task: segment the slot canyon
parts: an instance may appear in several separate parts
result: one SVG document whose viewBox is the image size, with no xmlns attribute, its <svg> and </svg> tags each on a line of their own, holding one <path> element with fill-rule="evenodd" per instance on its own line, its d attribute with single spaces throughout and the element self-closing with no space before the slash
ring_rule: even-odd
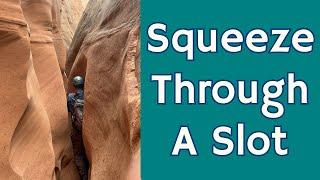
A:
<svg viewBox="0 0 320 180">
<path fill-rule="evenodd" d="M 72 126 L 67 107 L 67 94 L 76 90 L 72 85 L 72 79 L 76 76 L 81 76 L 85 78 L 82 136 L 85 153 L 89 163 L 88 177 L 92 180 L 139 180 L 140 176 L 140 0 L 134 0 L 0 0 L 0 92 L 1 98 L 0 107 L 0 179 L 35 180 L 76 180 L 81 179 L 76 167 L 71 139 Z"/>
</svg>

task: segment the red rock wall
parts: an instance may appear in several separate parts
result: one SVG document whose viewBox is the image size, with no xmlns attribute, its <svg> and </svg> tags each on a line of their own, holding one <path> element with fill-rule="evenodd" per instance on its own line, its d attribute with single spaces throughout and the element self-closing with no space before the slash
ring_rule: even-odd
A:
<svg viewBox="0 0 320 180">
<path fill-rule="evenodd" d="M 66 47 L 68 47 L 69 46 L 71 42 L 75 31 L 77 27 L 79 21 L 82 15 L 83 11 L 85 7 L 81 0 L 59 0 L 60 4 L 61 24 L 62 28 L 61 28 L 63 40 Z"/>
<path fill-rule="evenodd" d="M 66 49 L 66 39 L 61 37 L 64 33 L 62 21 L 67 19 L 60 17 L 64 7 L 72 2 L 64 0 L 1 0 L 0 5 L 0 108 L 1 135 L 0 140 L 0 179 L 57 179 L 66 180 L 79 179 L 73 162 L 70 138 L 70 124 L 67 116 L 64 83 L 68 74 L 70 79 L 75 75 L 81 74 L 86 77 L 85 92 L 85 110 L 83 134 L 87 154 L 90 161 L 90 173 L 91 179 L 139 179 L 140 123 L 140 110 L 139 63 L 140 59 L 139 38 L 139 0 L 94 0 L 90 1 L 70 48 L 67 64 L 65 69 Z M 73 91 L 69 84 L 68 91 Z"/>
<path fill-rule="evenodd" d="M 90 162 L 90 177 L 95 180 L 114 179 L 120 180 L 125 179 L 140 179 L 139 171 L 140 167 L 139 161 L 140 137 L 140 89 L 139 85 L 140 67 L 139 30 L 140 4 L 140 0 L 91 0 L 88 4 L 69 49 L 66 70 L 70 82 L 75 75 L 81 75 L 85 77 L 85 100 L 83 130 L 83 136 L 87 155 Z M 69 82 L 68 91 L 73 90 Z"/>
<path fill-rule="evenodd" d="M 0 122 L 1 126 L 0 149 L 0 179 L 79 179 L 73 162 L 70 138 L 70 126 L 66 109 L 66 102 L 65 93 L 61 71 L 65 60 L 65 49 L 61 42 L 61 38 L 59 28 L 59 15 L 56 9 L 59 2 L 50 0 L 0 0 L 0 76 L 1 80 L 0 93 L 1 97 L 0 104 Z"/>
</svg>

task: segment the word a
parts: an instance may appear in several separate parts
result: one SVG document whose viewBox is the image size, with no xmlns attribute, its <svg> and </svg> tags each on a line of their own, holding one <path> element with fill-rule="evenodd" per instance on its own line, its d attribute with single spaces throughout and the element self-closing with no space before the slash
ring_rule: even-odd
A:
<svg viewBox="0 0 320 180">
<path fill-rule="evenodd" d="M 275 126 L 273 131 L 270 136 L 263 132 L 255 132 L 249 135 L 248 138 L 245 138 L 245 127 L 243 123 L 237 123 L 237 133 L 236 144 L 230 136 L 233 136 L 234 134 L 231 127 L 225 126 L 220 126 L 214 129 L 212 136 L 214 141 L 212 148 L 212 154 L 219 156 L 227 156 L 231 154 L 235 151 L 238 156 L 245 156 L 245 146 L 252 155 L 259 156 L 265 155 L 270 149 L 271 145 L 271 141 L 274 141 L 274 151 L 277 155 L 282 156 L 286 156 L 289 152 L 288 148 L 283 147 L 283 141 L 287 139 L 287 133 L 283 132 L 280 126 Z M 187 150 L 191 156 L 197 156 L 198 154 L 197 150 L 188 127 L 181 127 L 174 146 L 171 155 L 178 156 L 181 150 Z M 261 147 L 256 147 L 255 141 L 260 140 L 262 143 Z M 220 145 L 224 148 L 218 147 Z M 235 149 L 235 143 L 237 146 Z"/>
</svg>

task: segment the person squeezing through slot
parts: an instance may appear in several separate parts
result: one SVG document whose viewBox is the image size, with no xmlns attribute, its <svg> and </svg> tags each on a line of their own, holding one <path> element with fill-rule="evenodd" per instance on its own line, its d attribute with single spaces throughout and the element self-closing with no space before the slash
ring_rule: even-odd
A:
<svg viewBox="0 0 320 180">
<path fill-rule="evenodd" d="M 84 102 L 84 79 L 80 76 L 75 76 L 72 81 L 72 83 L 76 90 L 75 92 L 68 93 L 67 99 L 67 103 L 68 113 L 69 111 L 71 115 L 72 127 L 72 132 L 71 137 L 73 148 L 74 157 L 76 166 L 78 170 L 81 180 L 88 180 L 88 174 L 89 164 L 86 156 L 85 149 L 83 144 L 82 133 L 83 112 Z"/>
</svg>

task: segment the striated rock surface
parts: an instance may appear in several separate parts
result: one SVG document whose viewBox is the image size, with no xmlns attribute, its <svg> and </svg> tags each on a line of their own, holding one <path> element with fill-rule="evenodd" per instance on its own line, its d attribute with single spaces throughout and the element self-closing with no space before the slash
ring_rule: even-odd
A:
<svg viewBox="0 0 320 180">
<path fill-rule="evenodd" d="M 87 155 L 90 162 L 90 177 L 95 180 L 114 179 L 120 180 L 125 179 L 140 179 L 139 175 L 140 161 L 139 153 L 140 149 L 140 86 L 139 88 L 140 61 L 139 30 L 140 4 L 140 0 L 90 0 L 80 22 L 72 42 L 69 49 L 66 67 L 66 72 L 69 78 L 68 91 L 73 91 L 70 81 L 76 75 L 81 75 L 85 77 L 85 98 L 83 132 L 83 137 Z"/>
<path fill-rule="evenodd" d="M 64 40 L 65 45 L 67 48 L 70 44 L 72 40 L 75 31 L 84 9 L 87 0 L 59 0 L 61 3 L 60 8 L 61 18 L 62 36 Z"/>
<path fill-rule="evenodd" d="M 55 9 L 59 2 L 55 0 L 22 0 L 22 7 L 25 17 L 30 28 L 30 33 L 31 51 L 33 59 L 34 68 L 39 82 L 42 101 L 50 122 L 52 138 L 52 142 L 55 155 L 55 167 L 56 175 L 60 177 L 60 175 L 64 169 L 73 169 L 76 175 L 72 157 L 70 134 L 70 125 L 66 108 L 66 99 L 63 81 L 59 64 L 59 59 L 61 60 L 60 64 L 64 63 L 63 60 L 65 51 L 62 46 L 58 23 L 59 17 Z M 55 19 L 57 22 L 53 23 Z"/>
<path fill-rule="evenodd" d="M 0 122 L 1 126 L 0 149 L 0 179 L 53 179 L 70 180 L 79 178 L 74 165 L 70 137 L 70 125 L 66 108 L 66 100 L 63 79 L 65 56 L 66 51 L 61 36 L 61 31 L 59 7 L 61 6 L 60 1 L 56 0 L 0 0 L 0 82 L 1 80 L 0 93 L 1 97 L 0 104 Z"/>
<path fill-rule="evenodd" d="M 55 157 L 52 144 L 52 139 L 49 119 L 41 101 L 40 89 L 36 74 L 34 70 L 31 52 L 31 46 L 29 40 L 27 24 L 20 5 L 20 0 L 11 0 L 9 1 L 0 1 L 0 73 L 1 83 L 0 90 L 1 98 L 0 103 L 1 107 L 0 114 L 1 131 L 0 146 L 0 179 L 53 179 L 55 176 L 54 171 Z"/>
<path fill-rule="evenodd" d="M 86 6 L 89 0 L 81 0 L 83 7 L 87 7 Z"/>
<path fill-rule="evenodd" d="M 76 75 L 82 75 L 86 78 L 85 91 L 85 110 L 83 133 L 87 155 L 90 161 L 90 178 L 96 180 L 103 179 L 141 179 L 139 174 L 140 168 L 140 97 L 139 76 L 140 72 L 139 25 L 139 0 L 90 0 L 72 43 L 71 38 L 87 0 L 0 0 L 0 6 L 0 115 L 1 131 L 0 144 L 0 179 L 24 179 L 29 180 L 45 179 L 74 180 L 79 179 L 74 163 L 70 139 L 70 131 L 71 127 L 66 108 L 65 83 Z M 71 42 L 67 64 L 66 61 L 66 49 Z M 73 91 L 69 84 L 66 90 Z"/>
</svg>

